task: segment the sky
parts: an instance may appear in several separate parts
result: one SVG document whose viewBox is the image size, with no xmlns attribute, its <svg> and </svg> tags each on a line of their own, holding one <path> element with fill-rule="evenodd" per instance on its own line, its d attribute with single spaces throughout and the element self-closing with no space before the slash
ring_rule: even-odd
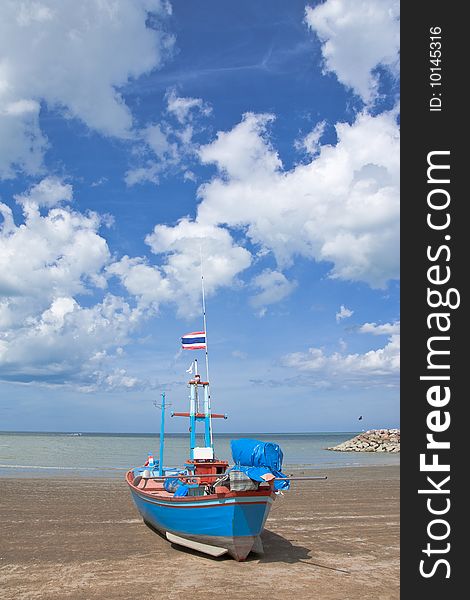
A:
<svg viewBox="0 0 470 600">
<path fill-rule="evenodd" d="M 203 374 L 204 352 L 180 350 L 180 335 L 201 329 L 201 254 L 205 281 L 212 407 L 229 418 L 215 423 L 215 432 L 279 432 L 344 431 L 399 426 L 399 8 L 396 0 L 257 1 L 109 0 L 8 0 L 0 4 L 0 430 L 138 432 L 158 431 L 160 414 L 154 405 L 164 391 L 173 411 L 187 410 L 187 369 L 197 357 Z M 168 431 L 187 431 L 186 421 L 168 418 Z"/>
</svg>

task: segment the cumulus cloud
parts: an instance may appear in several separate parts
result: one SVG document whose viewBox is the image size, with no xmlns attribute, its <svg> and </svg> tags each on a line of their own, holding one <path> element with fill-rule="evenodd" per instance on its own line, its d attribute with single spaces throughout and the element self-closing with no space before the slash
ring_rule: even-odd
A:
<svg viewBox="0 0 470 600">
<path fill-rule="evenodd" d="M 114 271 L 130 292 L 131 271 L 145 272 L 150 279 L 163 276 L 174 291 L 173 299 L 180 308 L 185 304 L 194 307 L 198 284 L 194 274 L 199 264 L 199 247 L 202 242 L 207 262 L 207 284 L 209 293 L 219 286 L 230 286 L 237 282 L 238 275 L 251 264 L 252 254 L 243 246 L 243 238 L 258 247 L 258 255 L 273 254 L 279 268 L 260 273 L 252 283 L 261 291 L 251 300 L 261 312 L 268 305 L 287 297 L 295 285 L 281 271 L 298 256 L 331 263 L 330 277 L 351 281 L 362 281 L 376 288 L 385 287 L 389 279 L 398 278 L 399 268 L 399 138 L 395 111 L 375 116 L 361 113 L 353 124 L 339 123 L 336 127 L 338 141 L 335 146 L 323 145 L 309 163 L 286 170 L 270 141 L 268 128 L 273 119 L 272 115 L 248 113 L 228 132 L 218 132 L 214 141 L 201 147 L 198 154 L 202 163 L 216 165 L 217 174 L 198 189 L 199 203 L 195 220 L 184 218 L 175 226 L 158 225 L 146 240 L 154 253 L 163 255 L 165 263 L 159 269 L 142 263 L 122 263 L 120 272 Z M 132 293 L 151 303 L 151 287 L 141 278 L 136 279 L 142 286 L 140 295 L 137 284 L 132 287 Z M 159 284 L 155 295 L 161 298 Z M 235 232 L 242 241 L 235 243 Z"/>
<path fill-rule="evenodd" d="M 308 133 L 304 138 L 295 141 L 295 148 L 298 150 L 302 150 L 308 154 L 308 155 L 313 156 L 319 152 L 320 148 L 320 141 L 323 134 L 325 130 L 326 125 L 326 121 L 321 121 L 315 126 L 313 130 Z"/>
<path fill-rule="evenodd" d="M 104 377 L 104 382 L 109 389 L 132 389 L 138 387 L 139 381 L 137 378 L 129 376 L 125 369 L 115 369 L 112 373 L 108 374 Z"/>
<path fill-rule="evenodd" d="M 346 345 L 344 340 L 340 339 L 341 352 L 327 354 L 322 348 L 312 347 L 306 352 L 297 352 L 286 355 L 281 359 L 282 364 L 302 372 L 313 372 L 323 381 L 338 384 L 357 384 L 366 386 L 379 384 L 394 385 L 398 384 L 400 365 L 400 322 L 381 324 L 365 323 L 359 329 L 359 333 L 368 333 L 374 335 L 388 335 L 388 342 L 381 348 L 373 349 L 363 353 L 346 353 Z"/>
<path fill-rule="evenodd" d="M 39 115 L 40 107 L 39 103 L 31 100 L 2 100 L 2 75 L 2 66 L 0 63 L 0 179 L 9 179 L 15 177 L 15 167 L 30 175 L 39 172 L 42 166 L 43 155 L 47 147 L 47 140 L 41 132 L 39 124 Z"/>
<path fill-rule="evenodd" d="M 296 283 L 288 280 L 283 273 L 266 268 L 263 272 L 253 278 L 252 285 L 260 290 L 251 300 L 252 305 L 256 307 L 263 307 L 280 301 L 287 297 L 296 288 Z"/>
<path fill-rule="evenodd" d="M 78 381 L 93 379 L 95 357 L 106 352 L 112 354 L 115 348 L 128 342 L 130 333 L 141 321 L 142 311 L 122 299 L 106 291 L 107 285 L 105 267 L 112 261 L 106 241 L 98 232 L 104 221 L 98 214 L 91 212 L 84 214 L 73 210 L 64 203 L 72 200 L 73 192 L 71 186 L 56 178 L 48 177 L 16 198 L 23 211 L 23 221 L 17 225 L 10 207 L 0 202 L 0 377 L 21 381 L 38 380 L 60 382 L 70 379 Z"/>
<path fill-rule="evenodd" d="M 338 323 L 342 320 L 346 318 L 348 318 L 352 316 L 354 312 L 343 305 L 341 305 L 339 312 L 335 314 L 336 320 Z"/>
<path fill-rule="evenodd" d="M 142 384 L 131 375 L 112 364 L 112 360 L 147 318 L 155 314 L 163 303 L 174 303 L 180 316 L 189 317 L 200 313 L 200 253 L 204 257 L 206 293 L 208 297 L 221 287 L 237 285 L 237 275 L 251 265 L 251 253 L 236 244 L 227 229 L 183 219 L 174 228 L 158 224 L 146 240 L 152 252 L 160 257 L 160 266 L 153 265 L 145 258 L 125 256 L 119 260 L 112 260 L 106 240 L 99 234 L 100 227 L 107 225 L 108 219 L 93 212 L 84 214 L 72 209 L 69 204 L 73 199 L 72 187 L 58 178 L 48 177 L 15 198 L 23 212 L 23 221 L 17 225 L 11 207 L 0 202 L 0 377 L 15 381 L 44 381 L 56 384 L 73 381 L 83 389 L 122 387 L 129 390 Z M 116 277 L 126 291 L 123 298 L 108 291 L 108 279 Z"/>
<path fill-rule="evenodd" d="M 171 300 L 174 292 L 170 283 L 158 267 L 151 265 L 143 258 L 129 258 L 127 255 L 118 261 L 112 264 L 107 268 L 107 272 L 111 275 L 118 277 L 128 293 L 136 297 L 140 307 L 150 308 L 157 312 L 161 302 Z"/>
<path fill-rule="evenodd" d="M 148 182 L 158 184 L 160 180 L 159 175 L 161 171 L 161 165 L 160 165 L 154 161 L 146 161 L 146 165 L 130 169 L 125 174 L 124 180 L 126 185 L 130 187 L 137 184 L 142 184 Z"/>
<path fill-rule="evenodd" d="M 378 79 L 375 70 L 378 65 L 389 70 L 393 75 L 397 76 L 399 55 L 399 0 L 328 0 L 314 7 L 307 6 L 305 20 L 307 24 L 318 36 L 322 44 L 322 51 L 325 72 L 334 72 L 340 82 L 351 89 L 368 104 L 377 95 Z"/>
<path fill-rule="evenodd" d="M 395 111 L 374 116 L 360 113 L 354 123 L 337 123 L 336 128 L 338 140 L 336 146 L 322 145 L 318 155 L 307 164 L 298 165 L 290 170 L 283 169 L 280 158 L 268 139 L 267 128 L 272 116 L 248 114 L 231 131 L 218 133 L 214 142 L 200 148 L 201 162 L 215 164 L 220 174 L 199 188 L 198 221 L 218 226 L 224 225 L 243 231 L 250 241 L 273 253 L 280 268 L 290 264 L 296 255 L 332 263 L 330 277 L 353 281 L 363 281 L 376 288 L 384 288 L 388 280 L 399 277 L 399 135 Z"/>
<path fill-rule="evenodd" d="M 160 174 L 175 166 L 180 162 L 182 153 L 170 127 L 166 124 L 156 123 L 150 123 L 138 133 L 139 140 L 144 144 L 139 150 L 140 160 L 145 159 L 139 166 L 129 169 L 126 173 L 124 178 L 127 185 L 131 186 L 148 182 L 159 184 L 160 180 Z"/>
<path fill-rule="evenodd" d="M 202 163 L 209 164 L 215 164 L 224 177 L 230 180 L 256 180 L 263 184 L 265 179 L 269 178 L 281 168 L 282 164 L 278 155 L 270 144 L 266 134 L 268 124 L 274 120 L 274 116 L 269 114 L 263 114 L 245 113 L 241 122 L 228 132 L 218 132 L 215 141 L 207 145 L 201 147 L 199 154 Z M 201 190 L 203 197 L 205 190 Z"/>
<path fill-rule="evenodd" d="M 93 360 L 96 355 L 105 351 L 111 351 L 117 346 L 128 343 L 132 325 L 137 323 L 133 318 L 133 309 L 119 297 L 107 294 L 103 300 L 90 307 L 82 307 L 73 297 L 57 297 L 51 300 L 50 305 L 42 312 L 37 303 L 28 302 L 23 298 L 19 306 L 28 312 L 23 324 L 18 322 L 11 324 L 2 340 L 3 346 L 0 352 L 0 372 L 3 377 L 15 380 L 26 380 L 36 379 L 60 383 L 66 380 L 84 381 L 95 380 Z M 15 302 L 10 300 L 10 308 L 15 308 Z"/>
<path fill-rule="evenodd" d="M 203 258 L 205 291 L 208 297 L 222 287 L 237 285 L 237 276 L 251 264 L 252 257 L 248 251 L 235 244 L 229 232 L 222 228 L 202 224 L 184 218 L 174 227 L 156 225 L 153 232 L 146 237 L 146 242 L 154 254 L 161 255 L 161 266 L 151 265 L 144 257 L 130 258 L 126 256 L 107 267 L 107 273 L 118 278 L 128 293 L 137 299 L 139 308 L 157 312 L 162 302 L 176 305 L 178 316 L 188 318 L 200 313 L 201 289 L 201 251 Z"/>
<path fill-rule="evenodd" d="M 169 142 L 167 133 L 163 132 L 160 124 L 154 124 L 146 127 L 143 131 L 143 138 L 157 157 L 163 160 L 170 160 L 176 155 L 176 145 Z"/>
<path fill-rule="evenodd" d="M 20 194 L 15 196 L 16 202 L 24 207 L 30 206 L 35 207 L 53 207 L 58 205 L 62 202 L 69 202 L 73 199 L 72 185 L 63 183 L 59 178 L 52 176 L 48 176 L 43 179 L 37 184 L 33 185 L 26 194 Z"/>
<path fill-rule="evenodd" d="M 179 123 L 183 124 L 192 119 L 194 114 L 202 114 L 207 117 L 212 112 L 212 108 L 200 98 L 188 97 L 182 97 L 178 95 L 175 89 L 172 89 L 167 92 L 167 111 L 175 116 Z"/>
<path fill-rule="evenodd" d="M 385 382 L 395 384 L 398 380 L 400 364 L 400 335 L 392 335 L 385 347 L 363 353 L 351 353 L 337 352 L 330 354 L 325 353 L 323 349 L 312 347 L 306 352 L 291 353 L 283 357 L 282 361 L 284 365 L 303 372 L 311 372 L 326 380 L 338 383 L 368 385 Z"/>
<path fill-rule="evenodd" d="M 165 113 L 173 119 L 163 119 L 158 123 L 150 123 L 138 132 L 139 141 L 144 144 L 139 149 L 138 156 L 139 164 L 128 170 L 125 175 L 125 181 L 128 186 L 149 182 L 159 184 L 161 176 L 182 171 L 184 180 L 194 180 L 194 174 L 188 170 L 188 163 L 196 158 L 199 146 L 193 137 L 204 129 L 201 118 L 210 114 L 212 108 L 200 98 L 180 97 L 173 88 L 166 95 L 167 105 Z"/>
<path fill-rule="evenodd" d="M 30 174 L 40 171 L 46 142 L 39 125 L 39 114 L 41 102 L 61 111 L 65 117 L 78 118 L 91 128 L 106 135 L 128 138 L 132 136 L 133 122 L 132 113 L 118 90 L 129 81 L 159 66 L 174 42 L 158 25 L 171 9 L 169 4 L 160 0 L 83 1 L 65 0 L 25 0 L 21 2 L 7 1 L 0 5 L 0 129 L 0 178 L 11 178 L 19 168 Z M 149 27 L 149 14 L 156 15 Z"/>
<path fill-rule="evenodd" d="M 375 335 L 394 335 L 400 333 L 400 322 L 380 324 L 372 323 L 366 323 L 362 325 L 359 329 L 359 333 L 369 333 Z"/>
<path fill-rule="evenodd" d="M 23 206 L 25 222 L 17 227 L 14 222 L 11 209 L 6 204 L 0 204 L 0 209 L 4 218 L 0 240 L 0 292 L 4 295 L 14 297 L 27 297 L 50 300 L 55 296 L 84 293 L 89 282 L 103 287 L 102 267 L 109 260 L 109 251 L 105 240 L 97 233 L 102 221 L 96 213 L 91 212 L 85 215 L 63 207 L 53 206 L 61 200 L 71 198 L 70 186 L 48 178 L 32 188 L 26 195 L 16 197 Z M 45 215 L 41 215 L 39 206 L 51 206 Z M 46 188 L 50 189 L 52 198 L 48 201 L 44 196 Z"/>
<path fill-rule="evenodd" d="M 205 287 L 208 297 L 220 287 L 236 285 L 238 274 L 250 266 L 252 259 L 250 252 L 235 243 L 227 229 L 184 218 L 175 227 L 156 225 L 151 235 L 146 236 L 146 241 L 154 254 L 164 255 L 164 263 L 160 269 L 171 284 L 173 301 L 178 304 L 178 314 L 189 316 L 198 311 L 200 292 L 200 257 L 202 251 L 204 266 L 204 277 Z"/>
<path fill-rule="evenodd" d="M 163 264 L 158 268 L 141 259 L 125 259 L 112 270 L 129 292 L 140 298 L 140 302 L 156 306 L 166 294 L 178 305 L 178 314 L 192 314 L 198 302 L 198 280 L 193 275 L 199 267 L 199 248 L 202 243 L 207 264 L 206 284 L 209 294 L 220 286 L 237 285 L 239 275 L 252 263 L 252 254 L 245 246 L 248 240 L 258 257 L 273 253 L 278 268 L 266 270 L 254 278 L 253 285 L 261 291 L 251 299 L 262 315 L 268 305 L 283 299 L 292 291 L 295 284 L 288 281 L 282 271 L 299 256 L 332 264 L 329 277 L 350 281 L 364 282 L 375 288 L 382 288 L 399 275 L 399 136 L 395 110 L 374 116 L 362 112 L 353 123 L 337 123 L 337 145 L 322 145 L 308 163 L 284 170 L 280 157 L 270 141 L 269 130 L 273 115 L 247 113 L 231 130 L 218 132 L 214 141 L 200 147 L 198 154 L 202 163 L 215 165 L 217 172 L 213 178 L 198 188 L 199 203 L 195 219 L 183 218 L 176 226 L 158 225 L 146 239 L 153 253 L 162 256 Z M 158 137 L 162 152 L 168 148 L 166 141 Z M 162 277 L 165 281 L 164 293 L 160 284 Z M 346 307 L 338 319 L 346 317 Z"/>
</svg>

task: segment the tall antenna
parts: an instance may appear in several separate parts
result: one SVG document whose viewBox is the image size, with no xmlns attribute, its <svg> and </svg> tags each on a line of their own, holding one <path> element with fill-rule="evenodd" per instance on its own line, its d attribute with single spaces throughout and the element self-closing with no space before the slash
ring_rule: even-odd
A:
<svg viewBox="0 0 470 600">
<path fill-rule="evenodd" d="M 206 373 L 206 380 L 210 382 L 209 375 L 208 347 L 208 337 L 207 332 L 206 313 L 205 298 L 204 279 L 203 266 L 202 243 L 200 246 L 200 260 L 201 278 L 202 300 L 203 320 L 203 324 L 205 335 L 205 351 Z M 208 400 L 209 422 L 210 437 L 211 445 L 213 444 L 212 432 L 211 413 L 211 402 L 210 387 L 210 383 L 209 383 L 208 388 Z"/>
</svg>

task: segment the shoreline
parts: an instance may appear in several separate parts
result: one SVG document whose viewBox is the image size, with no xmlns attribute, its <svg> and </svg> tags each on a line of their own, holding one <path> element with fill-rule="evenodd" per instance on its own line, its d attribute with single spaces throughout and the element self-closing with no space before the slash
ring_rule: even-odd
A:
<svg viewBox="0 0 470 600">
<path fill-rule="evenodd" d="M 99 467 L 92 468 L 88 467 L 37 466 L 23 465 L 10 465 L 0 464 L 0 479 L 45 479 L 50 478 L 53 474 L 61 478 L 59 479 L 72 479 L 76 478 L 83 479 L 88 478 L 93 479 L 105 477 L 107 479 L 120 479 L 133 466 L 125 467 L 107 467 L 107 469 Z M 315 472 L 324 470 L 353 469 L 371 468 L 371 469 L 391 467 L 400 467 L 399 460 L 391 460 L 390 463 L 383 462 L 382 464 L 328 464 L 319 466 L 310 464 L 299 464 L 287 465 L 283 467 L 283 472 L 288 472 L 292 471 L 297 473 L 302 472 Z M 356 455 L 352 451 L 351 455 Z"/>
<path fill-rule="evenodd" d="M 0 540 L 0 585 L 4 599 L 59 600 L 70 598 L 77 600 L 127 600 L 144 594 L 152 599 L 173 600 L 190 594 L 194 600 L 222 591 L 229 600 L 246 599 L 248 581 L 251 595 L 259 600 L 285 600 L 286 593 L 327 600 L 399 600 L 399 466 L 353 467 L 328 469 L 328 480 L 316 482 L 292 481 L 292 489 L 276 499 L 262 535 L 265 551 L 264 556 L 250 555 L 246 562 L 240 564 L 228 558 L 213 559 L 189 550 L 177 549 L 145 526 L 133 504 L 124 481 L 116 478 L 98 479 L 81 477 L 31 478 L 0 478 L 0 518 L 4 534 Z M 326 468 L 304 469 L 305 474 L 317 474 Z"/>
</svg>

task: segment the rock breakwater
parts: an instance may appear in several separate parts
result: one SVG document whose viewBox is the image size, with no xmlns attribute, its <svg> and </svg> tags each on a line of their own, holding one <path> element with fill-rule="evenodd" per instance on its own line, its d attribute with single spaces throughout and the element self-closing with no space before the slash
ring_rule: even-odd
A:
<svg viewBox="0 0 470 600">
<path fill-rule="evenodd" d="M 364 432 L 336 446 L 327 448 L 329 450 L 348 452 L 391 452 L 395 453 L 400 452 L 400 429 L 376 429 Z"/>
</svg>

